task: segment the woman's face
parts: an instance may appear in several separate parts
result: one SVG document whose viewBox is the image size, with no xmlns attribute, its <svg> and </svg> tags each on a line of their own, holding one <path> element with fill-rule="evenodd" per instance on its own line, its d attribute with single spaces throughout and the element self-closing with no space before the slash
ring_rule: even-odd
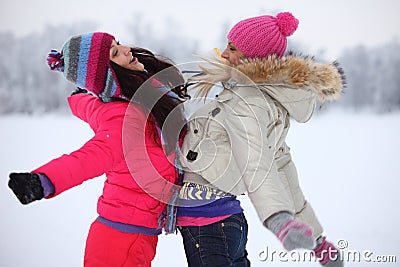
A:
<svg viewBox="0 0 400 267">
<path fill-rule="evenodd" d="M 221 55 L 221 57 L 227 60 L 231 64 L 235 65 L 239 65 L 240 63 L 240 59 L 245 56 L 244 55 L 233 43 L 229 41 L 226 48 Z"/>
<path fill-rule="evenodd" d="M 111 45 L 110 52 L 110 60 L 124 68 L 131 70 L 140 71 L 144 71 L 144 65 L 138 61 L 137 57 L 133 57 L 132 53 L 129 47 L 127 46 L 121 45 L 114 40 L 113 40 Z"/>
</svg>

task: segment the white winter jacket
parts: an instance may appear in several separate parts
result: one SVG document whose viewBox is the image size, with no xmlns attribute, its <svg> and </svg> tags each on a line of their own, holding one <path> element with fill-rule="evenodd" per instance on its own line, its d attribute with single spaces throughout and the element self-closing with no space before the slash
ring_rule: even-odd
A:
<svg viewBox="0 0 400 267">
<path fill-rule="evenodd" d="M 266 59 L 247 60 L 235 68 L 223 64 L 212 62 L 213 69 L 203 68 L 204 75 L 194 77 L 200 87 L 222 82 L 225 88 L 214 100 L 204 105 L 193 114 L 189 120 L 189 130 L 185 138 L 180 159 L 185 172 L 184 181 L 215 187 L 238 196 L 247 192 L 262 222 L 277 211 L 289 211 L 296 214 L 305 209 L 307 205 L 297 181 L 297 175 L 294 165 L 282 176 L 282 171 L 292 164 L 289 150 L 285 142 L 290 123 L 290 117 L 299 122 L 307 122 L 312 115 L 318 100 L 322 102 L 335 99 L 340 95 L 344 81 L 341 71 L 336 64 L 320 64 L 309 58 L 288 55 L 282 58 L 271 57 Z"/>
</svg>

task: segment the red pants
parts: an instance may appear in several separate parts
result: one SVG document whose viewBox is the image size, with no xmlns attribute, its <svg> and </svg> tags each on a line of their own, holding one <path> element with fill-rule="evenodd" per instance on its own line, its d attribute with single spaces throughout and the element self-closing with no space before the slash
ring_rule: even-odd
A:
<svg viewBox="0 0 400 267">
<path fill-rule="evenodd" d="M 133 234 L 120 232 L 101 223 L 96 220 L 91 226 L 87 238 L 84 259 L 84 267 L 136 267 L 141 266 L 146 267 L 151 266 L 151 261 L 154 259 L 158 240 L 158 236 L 149 236 L 141 234 Z"/>
</svg>

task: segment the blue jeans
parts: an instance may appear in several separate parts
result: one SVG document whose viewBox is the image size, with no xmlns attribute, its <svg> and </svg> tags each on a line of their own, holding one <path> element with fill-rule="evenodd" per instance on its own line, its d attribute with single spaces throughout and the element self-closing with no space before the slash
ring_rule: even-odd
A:
<svg viewBox="0 0 400 267">
<path fill-rule="evenodd" d="M 178 227 L 182 237 L 186 256 L 189 267 L 197 267 L 206 266 L 215 267 L 230 266 L 241 267 L 250 266 L 250 262 L 247 258 L 246 243 L 247 243 L 248 227 L 246 219 L 243 213 L 238 213 L 218 222 L 204 226 L 182 226 Z"/>
</svg>

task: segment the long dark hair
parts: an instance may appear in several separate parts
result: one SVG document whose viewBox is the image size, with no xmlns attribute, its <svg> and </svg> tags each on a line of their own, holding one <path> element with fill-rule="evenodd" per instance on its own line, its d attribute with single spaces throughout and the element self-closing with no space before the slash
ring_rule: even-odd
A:
<svg viewBox="0 0 400 267">
<path fill-rule="evenodd" d="M 134 98 L 135 102 L 149 110 L 154 121 L 154 127 L 158 126 L 162 131 L 167 155 L 174 150 L 179 137 L 186 131 L 186 125 L 182 102 L 189 97 L 184 86 L 184 78 L 179 70 L 169 59 L 157 56 L 147 49 L 136 47 L 131 49 L 132 54 L 145 66 L 146 71 L 135 71 L 124 68 L 114 62 L 110 61 L 111 66 L 115 72 L 121 89 L 124 96 L 130 100 Z M 155 74 L 155 80 L 162 84 L 152 83 L 146 84 L 146 90 L 138 90 L 143 83 L 152 78 Z M 174 93 L 172 94 L 160 89 L 161 84 Z M 168 116 L 168 123 L 165 122 Z M 155 140 L 158 140 L 155 134 Z M 162 70 L 169 69 L 166 71 Z"/>
</svg>

